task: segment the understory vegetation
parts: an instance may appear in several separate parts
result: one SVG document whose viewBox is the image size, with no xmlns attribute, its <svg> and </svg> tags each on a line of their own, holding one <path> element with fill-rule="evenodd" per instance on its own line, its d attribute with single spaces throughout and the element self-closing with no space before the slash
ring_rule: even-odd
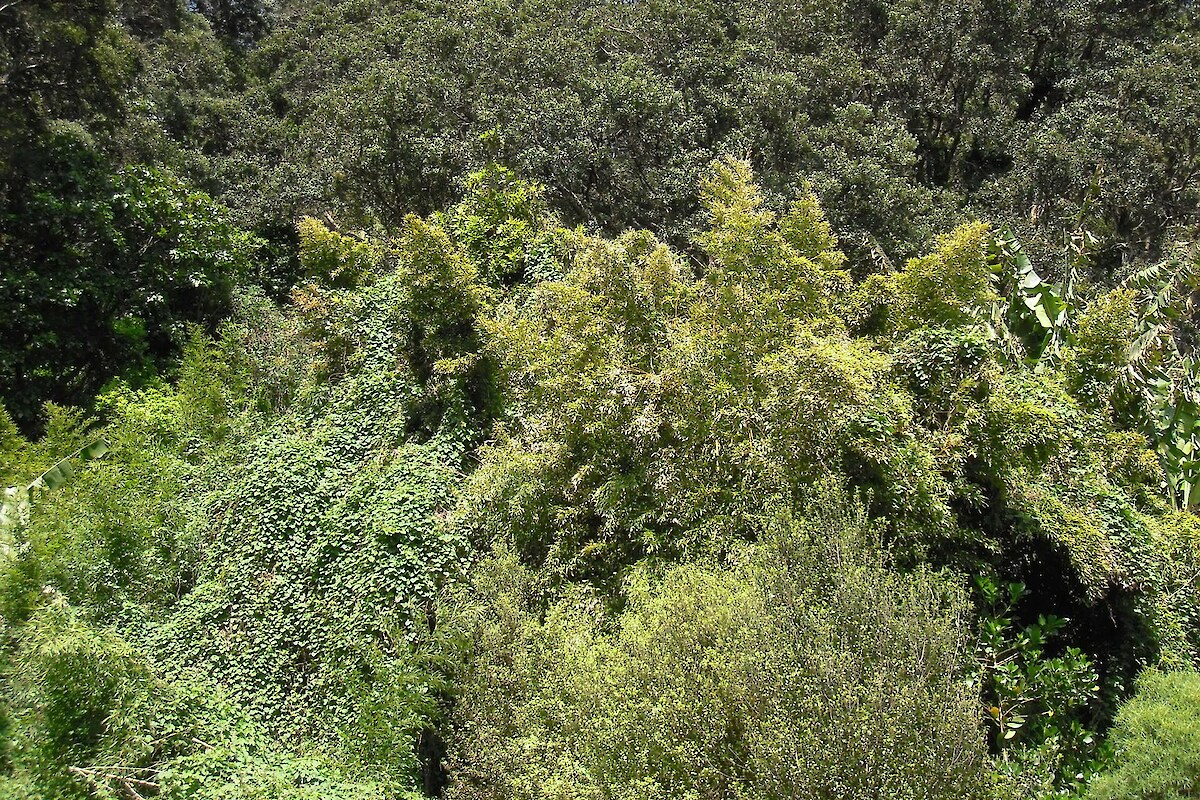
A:
<svg viewBox="0 0 1200 800">
<path fill-rule="evenodd" d="M 689 800 L 767 798 L 1192 798 L 1200 796 L 1200 439 L 1197 25 L 1190 3 L 677 2 L 198 2 L 0 2 L 0 487 L 0 793 L 0 799 Z"/>
</svg>

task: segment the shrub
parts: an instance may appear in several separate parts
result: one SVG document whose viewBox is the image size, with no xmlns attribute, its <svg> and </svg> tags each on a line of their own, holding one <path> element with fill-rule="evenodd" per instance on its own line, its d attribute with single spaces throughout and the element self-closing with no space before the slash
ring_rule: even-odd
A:
<svg viewBox="0 0 1200 800">
<path fill-rule="evenodd" d="M 1200 674 L 1192 672 L 1167 672 L 1149 671 L 1140 678 L 1137 694 L 1119 711 L 1112 736 L 1116 746 L 1116 754 L 1112 770 L 1093 783 L 1088 796 L 1090 800 L 1181 800 L 1200 796 L 1200 680 Z"/>
<path fill-rule="evenodd" d="M 112 631 L 92 628 L 60 598 L 50 604 L 23 628 L 2 684 L 8 726 L 6 761 L 10 762 L 13 786 L 26 786 L 34 796 L 83 799 L 89 794 L 82 770 L 116 741 L 127 737 L 130 732 L 112 724 L 114 716 L 121 708 L 137 703 L 151 688 L 150 666 L 133 648 Z"/>
<path fill-rule="evenodd" d="M 470 652 L 461 682 L 449 757 L 454 777 L 449 796 L 455 800 L 520 797 L 561 798 L 737 797 L 958 798 L 979 794 L 985 752 L 973 694 L 969 687 L 970 649 L 962 594 L 944 578 L 924 570 L 906 576 L 892 571 L 876 546 L 862 511 L 835 493 L 825 493 L 813 504 L 814 516 L 801 522 L 780 516 L 759 544 L 724 563 L 694 562 L 657 571 L 645 566 L 631 577 L 625 610 L 614 616 L 590 593 L 578 589 L 549 607 L 542 622 L 537 607 L 537 579 L 510 556 L 495 557 L 477 572 L 474 596 L 459 602 L 447 624 L 459 630 Z"/>
</svg>

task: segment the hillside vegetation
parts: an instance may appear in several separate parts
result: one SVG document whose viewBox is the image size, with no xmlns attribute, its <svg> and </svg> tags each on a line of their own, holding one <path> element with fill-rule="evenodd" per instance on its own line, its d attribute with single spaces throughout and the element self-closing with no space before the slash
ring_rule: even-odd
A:
<svg viewBox="0 0 1200 800">
<path fill-rule="evenodd" d="M 1189 3 L 702 2 L 196 2 L 16 0 L 0 4 L 0 485 L 6 486 L 0 518 L 0 798 L 603 800 L 795 798 L 1200 798 L 1200 369 L 1197 357 L 1200 23 Z"/>
</svg>

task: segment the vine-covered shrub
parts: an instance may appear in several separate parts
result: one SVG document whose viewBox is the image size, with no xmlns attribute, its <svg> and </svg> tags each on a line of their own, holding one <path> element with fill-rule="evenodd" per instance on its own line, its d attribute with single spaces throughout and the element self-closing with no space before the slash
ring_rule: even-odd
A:
<svg viewBox="0 0 1200 800">
<path fill-rule="evenodd" d="M 292 401 L 305 374 L 304 353 L 297 345 L 294 326 L 257 291 L 238 296 L 235 313 L 221 325 L 222 339 L 214 341 L 195 330 L 184 350 L 174 385 L 160 384 L 135 390 L 123 383 L 113 383 L 97 401 L 98 411 L 110 421 L 98 430 L 94 418 L 49 404 L 47 434 L 34 446 L 18 446 L 5 464 L 15 482 L 27 481 L 62 457 L 102 434 L 110 452 L 76 472 L 49 502 L 33 503 L 31 524 L 17 533 L 16 556 L 2 566 L 10 576 L 2 585 L 6 617 L 13 623 L 29 613 L 46 585 L 105 623 L 129 617 L 139 605 L 166 606 L 186 590 L 195 567 L 195 543 L 186 532 L 200 512 L 196 505 L 215 472 L 242 459 L 248 442 Z"/>
<path fill-rule="evenodd" d="M 324 797 L 319 768 L 255 761 L 260 748 L 278 740 L 331 758 L 374 783 L 354 797 L 406 791 L 420 781 L 415 741 L 437 716 L 442 684 L 413 649 L 434 618 L 434 601 L 442 586 L 462 571 L 467 545 L 452 516 L 461 483 L 461 468 L 488 398 L 472 365 L 471 307 L 458 301 L 479 289 L 445 229 L 414 218 L 409 233 L 386 247 L 388 270 L 363 288 L 312 288 L 312 297 L 336 304 L 339 379 L 328 381 L 328 360 L 308 345 L 310 308 L 280 315 L 257 296 L 246 296 L 218 342 L 193 336 L 175 384 L 134 390 L 117 385 L 102 399 L 112 457 L 80 470 L 58 495 L 34 504 L 30 525 L 15 531 L 20 543 L 1 583 L 6 622 L 17 626 L 44 604 L 47 591 L 65 596 L 101 622 L 118 625 L 125 638 L 177 681 L 197 670 L 222 689 L 257 737 L 247 775 L 199 752 L 163 769 L 170 755 L 158 752 L 149 761 L 176 778 L 161 785 L 164 796 L 206 796 L 225 778 L 255 787 L 249 796 L 275 796 L 294 779 Z M 14 433 L 12 451 L 29 465 L 83 437 L 87 422 L 59 413 L 39 447 L 29 450 Z M 84 792 L 87 776 L 70 772 L 64 782 Z M 319 262 L 331 254 L 314 243 L 304 257 Z M 319 240 L 318 223 L 308 222 L 306 236 Z M 63 756 L 63 762 L 85 767 L 89 759 Z M 329 247 L 346 244 L 326 230 Z"/>
<path fill-rule="evenodd" d="M 344 300 L 345 372 L 336 384 L 317 385 L 248 446 L 248 460 L 222 469 L 201 507 L 202 521 L 191 534 L 202 539 L 194 587 L 152 636 L 152 643 L 175 668 L 198 667 L 212 674 L 259 723 L 281 739 L 311 742 L 355 764 L 376 765 L 386 779 L 410 786 L 419 772 L 413 740 L 437 712 L 438 682 L 412 658 L 412 643 L 425 628 L 439 589 L 461 571 L 467 545 L 450 520 L 460 481 L 458 469 L 472 435 L 461 385 L 440 375 L 421 375 L 428 363 L 412 350 L 413 332 L 423 319 L 432 328 L 441 323 L 413 288 L 413 272 L 398 270 Z M 401 261 L 430 257 L 413 249 L 429 241 L 419 237 L 396 244 L 391 255 Z M 438 354 L 454 357 L 453 339 Z M 431 238 L 445 235 L 429 228 Z"/>
<path fill-rule="evenodd" d="M 6 774 L 0 778 L 0 796 L 8 798 L 69 798 L 154 796 L 184 800 L 251 800 L 284 796 L 312 800 L 383 800 L 389 787 L 376 776 L 358 779 L 319 757 L 298 758 L 281 748 L 207 677 L 191 669 L 174 675 L 170 681 L 114 630 L 94 627 L 57 596 L 25 626 L 3 674 L 6 690 L 3 711 Z"/>
</svg>

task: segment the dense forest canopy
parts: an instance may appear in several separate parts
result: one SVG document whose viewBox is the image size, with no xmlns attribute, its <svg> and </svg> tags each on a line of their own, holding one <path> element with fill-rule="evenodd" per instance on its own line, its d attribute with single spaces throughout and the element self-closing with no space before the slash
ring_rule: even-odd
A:
<svg viewBox="0 0 1200 800">
<path fill-rule="evenodd" d="M 0 798 L 621 800 L 729 798 L 1200 798 L 1200 317 L 1200 17 L 1183 0 L 877 0 L 608 0 L 320 0 L 0 0 L 0 488 Z"/>
</svg>

